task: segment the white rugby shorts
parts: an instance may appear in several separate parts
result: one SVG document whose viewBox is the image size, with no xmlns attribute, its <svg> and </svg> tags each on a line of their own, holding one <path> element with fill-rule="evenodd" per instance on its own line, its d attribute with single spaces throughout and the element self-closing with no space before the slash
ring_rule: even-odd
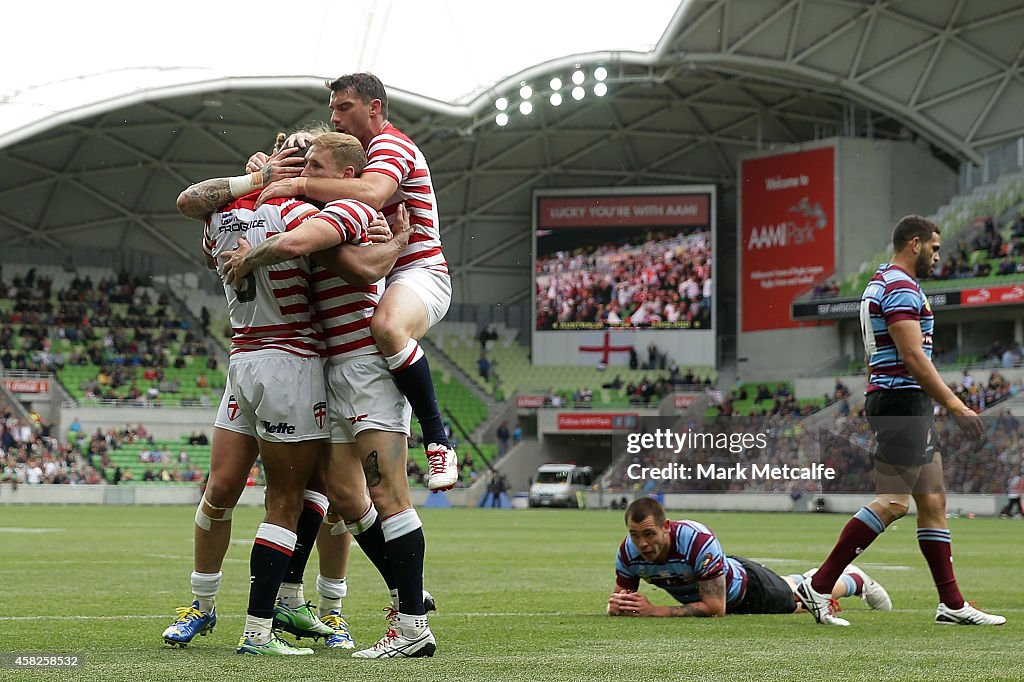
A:
<svg viewBox="0 0 1024 682">
<path fill-rule="evenodd" d="M 450 274 L 432 269 L 419 267 L 407 269 L 391 274 L 386 281 L 386 288 L 396 284 L 403 284 L 414 292 L 421 300 L 426 310 L 428 319 L 428 328 L 432 327 L 444 317 L 450 307 L 452 296 L 452 288 Z"/>
<path fill-rule="evenodd" d="M 229 363 L 227 383 L 215 426 L 255 436 L 269 442 L 295 442 L 324 439 L 329 436 L 328 409 L 324 376 L 324 360 L 320 358 L 306 358 L 287 353 L 263 351 L 232 356 Z"/>
<path fill-rule="evenodd" d="M 412 412 L 411 407 L 394 382 L 383 357 L 379 355 L 366 355 L 327 364 L 327 386 L 330 408 L 330 438 L 332 443 L 346 444 L 356 442 L 356 436 L 363 431 L 371 430 L 408 434 Z"/>
</svg>

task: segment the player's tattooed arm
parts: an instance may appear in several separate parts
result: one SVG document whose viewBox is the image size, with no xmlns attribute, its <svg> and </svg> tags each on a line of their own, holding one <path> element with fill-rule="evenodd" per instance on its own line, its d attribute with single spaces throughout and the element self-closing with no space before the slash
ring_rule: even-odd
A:
<svg viewBox="0 0 1024 682">
<path fill-rule="evenodd" d="M 283 262 L 293 257 L 288 254 L 282 254 L 274 249 L 283 234 L 276 234 L 268 237 L 253 249 L 245 238 L 238 238 L 237 249 L 219 256 L 224 261 L 221 270 L 224 281 L 230 286 L 237 288 L 241 286 L 242 281 L 253 269 Z"/>
<path fill-rule="evenodd" d="M 303 155 L 293 156 L 298 149 L 290 148 L 281 150 L 270 157 L 262 168 L 237 177 L 211 179 L 192 185 L 180 194 L 177 201 L 177 207 L 180 213 L 189 218 L 205 220 L 208 215 L 225 206 L 235 199 L 262 188 L 272 180 L 281 179 L 297 178 L 302 171 L 304 160 Z"/>
<path fill-rule="evenodd" d="M 711 579 L 698 581 L 700 601 L 685 606 L 696 608 L 700 613 L 679 614 L 700 617 L 711 617 L 724 616 L 726 612 L 726 582 L 725 575 L 723 574 Z"/>
<path fill-rule="evenodd" d="M 686 605 L 672 606 L 667 607 L 668 611 L 666 615 L 670 617 L 706 617 L 710 615 L 700 608 L 695 604 L 684 604 Z"/>
<path fill-rule="evenodd" d="M 203 220 L 210 214 L 231 202 L 235 198 L 231 191 L 228 178 L 215 178 L 192 185 L 182 192 L 177 199 L 177 209 L 184 216 L 192 219 Z"/>
</svg>

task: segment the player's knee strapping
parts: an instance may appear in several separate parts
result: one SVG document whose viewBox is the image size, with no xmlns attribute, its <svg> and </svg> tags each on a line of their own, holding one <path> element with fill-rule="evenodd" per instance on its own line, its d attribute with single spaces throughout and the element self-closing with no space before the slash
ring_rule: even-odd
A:
<svg viewBox="0 0 1024 682">
<path fill-rule="evenodd" d="M 204 494 L 197 508 L 195 519 L 195 525 L 204 530 L 209 531 L 211 530 L 213 522 L 230 521 L 232 517 L 233 507 L 216 507 L 209 503 Z"/>
</svg>

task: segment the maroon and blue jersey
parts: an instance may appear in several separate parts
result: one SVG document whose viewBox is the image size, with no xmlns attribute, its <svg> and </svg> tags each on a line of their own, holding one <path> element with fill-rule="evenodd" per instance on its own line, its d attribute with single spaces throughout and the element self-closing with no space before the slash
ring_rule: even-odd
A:
<svg viewBox="0 0 1024 682">
<path fill-rule="evenodd" d="M 902 320 L 913 320 L 919 322 L 923 339 L 923 349 L 927 357 L 931 359 L 934 322 L 932 311 L 926 297 L 918 283 L 909 273 L 894 264 L 882 264 L 876 271 L 864 290 L 861 300 L 860 316 L 862 332 L 866 351 L 869 377 L 867 391 L 916 389 L 920 391 L 920 386 L 907 369 L 889 332 L 889 326 Z"/>
<path fill-rule="evenodd" d="M 700 601 L 698 582 L 717 578 L 724 574 L 726 581 L 726 609 L 739 603 L 746 594 L 747 572 L 736 559 L 726 556 L 718 540 L 712 531 L 701 523 L 690 520 L 669 521 L 669 552 L 665 562 L 653 563 L 643 558 L 631 538 L 627 537 L 620 546 L 616 562 L 616 583 L 621 588 L 633 591 L 637 589 L 641 580 L 664 590 L 679 602 L 684 604 Z"/>
</svg>

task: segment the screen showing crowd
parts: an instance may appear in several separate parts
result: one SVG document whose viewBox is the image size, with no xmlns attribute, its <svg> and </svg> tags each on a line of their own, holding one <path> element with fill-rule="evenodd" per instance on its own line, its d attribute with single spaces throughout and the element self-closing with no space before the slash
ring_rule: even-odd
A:
<svg viewBox="0 0 1024 682">
<path fill-rule="evenodd" d="M 536 290 L 536 330 L 577 330 L 615 328 L 686 329 L 710 329 L 712 304 L 712 235 L 707 226 L 675 228 L 617 227 L 537 230 Z"/>
</svg>

